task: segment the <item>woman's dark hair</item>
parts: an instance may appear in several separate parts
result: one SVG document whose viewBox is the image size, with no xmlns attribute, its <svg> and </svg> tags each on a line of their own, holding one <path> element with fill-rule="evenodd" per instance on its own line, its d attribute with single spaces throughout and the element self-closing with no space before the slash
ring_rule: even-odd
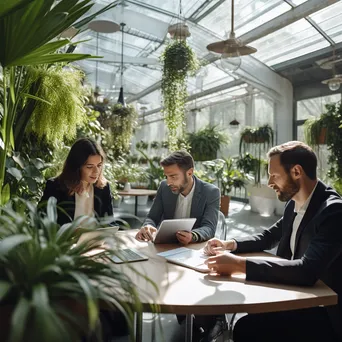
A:
<svg viewBox="0 0 342 342">
<path fill-rule="evenodd" d="M 62 173 L 58 177 L 61 184 L 67 188 L 70 194 L 74 193 L 79 186 L 81 182 L 81 168 L 86 162 L 89 156 L 100 155 L 103 163 L 104 163 L 105 159 L 105 154 L 103 150 L 99 144 L 94 140 L 90 138 L 81 138 L 76 141 L 72 146 L 67 157 L 63 167 Z M 99 188 L 103 188 L 107 184 L 107 180 L 104 177 L 102 168 L 98 179 L 94 186 Z"/>
<path fill-rule="evenodd" d="M 268 159 L 276 155 L 280 155 L 280 162 L 286 172 L 289 174 L 292 167 L 296 165 L 300 165 L 304 171 L 307 176 L 312 180 L 317 180 L 317 157 L 313 150 L 307 145 L 302 142 L 298 141 L 292 141 L 276 146 L 270 149 L 268 153 Z"/>
<path fill-rule="evenodd" d="M 190 168 L 194 168 L 194 161 L 192 157 L 188 152 L 184 151 L 176 151 L 172 153 L 167 157 L 160 162 L 160 164 L 162 167 L 174 165 L 176 164 L 178 167 L 185 171 L 189 170 Z"/>
</svg>

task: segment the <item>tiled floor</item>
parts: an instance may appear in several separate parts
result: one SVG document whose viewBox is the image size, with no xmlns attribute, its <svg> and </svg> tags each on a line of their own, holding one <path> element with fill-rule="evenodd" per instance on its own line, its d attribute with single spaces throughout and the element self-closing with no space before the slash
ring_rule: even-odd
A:
<svg viewBox="0 0 342 342">
<path fill-rule="evenodd" d="M 279 217 L 276 216 L 264 217 L 250 211 L 250 208 L 248 204 L 232 201 L 230 204 L 229 215 L 226 219 L 228 226 L 228 237 L 240 237 L 260 232 L 274 223 Z M 180 342 L 184 340 L 184 328 L 180 326 L 177 322 L 175 315 L 167 314 L 161 314 L 158 319 L 151 314 L 143 314 L 143 342 L 163 342 Z M 132 204 L 122 203 L 120 208 L 115 210 L 116 214 L 119 215 L 125 211 L 131 212 L 133 215 L 134 209 Z M 138 214 L 143 220 L 143 216 L 148 212 L 148 206 L 139 206 L 138 210 Z M 117 338 L 113 341 L 120 342 L 126 342 L 130 341 L 128 336 Z M 132 219 L 127 219 L 135 228 L 139 228 L 139 221 Z M 226 336 L 220 339 L 227 341 Z"/>
</svg>

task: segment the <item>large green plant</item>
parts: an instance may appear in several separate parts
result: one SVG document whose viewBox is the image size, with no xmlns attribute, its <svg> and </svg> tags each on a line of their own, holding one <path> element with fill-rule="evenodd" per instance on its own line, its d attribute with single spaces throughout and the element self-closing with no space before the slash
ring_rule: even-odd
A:
<svg viewBox="0 0 342 342">
<path fill-rule="evenodd" d="M 47 143 L 56 143 L 67 139 L 70 141 L 74 140 L 77 130 L 77 126 L 83 125 L 87 118 L 84 106 L 85 102 L 85 91 L 82 85 L 82 81 L 84 77 L 84 73 L 80 70 L 71 66 L 65 67 L 62 65 L 54 64 L 52 65 L 44 65 L 33 67 L 28 67 L 25 76 L 25 89 L 28 89 L 30 94 L 40 99 L 38 100 L 31 97 L 25 100 L 22 111 L 17 116 L 14 133 L 17 150 L 27 126 L 29 130 L 35 133 L 39 139 L 46 138 Z"/>
<path fill-rule="evenodd" d="M 184 137 L 185 119 L 185 103 L 188 95 L 187 90 L 187 78 L 189 75 L 193 75 L 198 68 L 199 64 L 194 52 L 185 40 L 173 40 L 165 49 L 161 56 L 161 60 L 163 67 L 163 72 L 161 86 L 161 91 L 163 98 L 165 121 L 168 128 L 169 134 L 168 133 L 169 148 L 171 151 L 181 148 L 178 145 L 178 139 Z"/>
<path fill-rule="evenodd" d="M 193 157 L 195 161 L 203 161 L 216 159 L 218 150 L 224 145 L 228 143 L 228 136 L 218 130 L 217 126 L 208 126 L 198 131 L 187 134 L 187 141 L 190 146 L 190 150 Z"/>
<path fill-rule="evenodd" d="M 18 104 L 25 98 L 32 98 L 33 96 L 23 91 L 22 87 L 23 66 L 69 62 L 91 57 L 91 55 L 63 53 L 60 49 L 66 46 L 71 42 L 67 39 L 53 40 L 72 25 L 79 28 L 86 24 L 96 16 L 98 12 L 86 18 L 79 20 L 94 4 L 89 0 L 80 1 L 76 0 L 62 0 L 57 3 L 53 0 L 24 0 L 20 1 L 15 0 L 1 4 L 0 11 L 0 39 L 1 43 L 0 60 L 2 79 L 0 85 L 1 116 L 0 129 L 0 201 L 4 204 L 4 199 L 8 198 L 9 184 L 4 187 L 5 171 L 5 163 L 7 155 L 14 147 L 14 140 L 13 125 L 16 119 Z M 106 9 L 115 6 L 111 3 Z"/>
<path fill-rule="evenodd" d="M 81 233 L 78 227 L 85 217 L 81 217 L 69 224 L 59 227 L 57 221 L 56 199 L 50 198 L 47 204 L 46 216 L 42 217 L 30 202 L 16 202 L 16 207 L 24 207 L 21 212 L 15 210 L 13 206 L 9 205 L 1 209 L 0 224 L 0 310 L 2 314 L 1 335 L 3 339 L 5 331 L 9 331 L 9 341 L 21 341 L 34 342 L 38 341 L 69 342 L 80 341 L 82 335 L 87 336 L 94 331 L 98 323 L 100 305 L 111 310 L 119 310 L 124 314 L 129 324 L 130 331 L 133 341 L 133 326 L 134 312 L 141 312 L 142 308 L 140 301 L 141 296 L 131 279 L 124 275 L 111 261 L 111 256 L 116 250 L 105 251 L 95 255 L 89 253 L 94 247 L 94 243 L 109 237 L 105 233 L 74 246 Z M 149 282 L 147 278 L 132 269 L 136 274 Z"/>
</svg>

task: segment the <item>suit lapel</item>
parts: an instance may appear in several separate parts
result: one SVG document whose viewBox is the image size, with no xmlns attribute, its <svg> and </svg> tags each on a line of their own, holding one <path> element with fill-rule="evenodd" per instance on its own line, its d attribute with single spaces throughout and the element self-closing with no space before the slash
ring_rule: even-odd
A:
<svg viewBox="0 0 342 342">
<path fill-rule="evenodd" d="M 310 222 L 318 211 L 322 203 L 325 199 L 323 198 L 325 190 L 325 186 L 322 182 L 318 181 L 316 188 L 313 194 L 308 207 L 298 228 L 295 241 L 295 246 L 294 253 L 295 255 L 297 247 L 301 235 L 305 229 L 305 228 Z"/>
<path fill-rule="evenodd" d="M 290 247 L 290 239 L 292 232 L 294 218 L 295 218 L 296 214 L 294 211 L 294 201 L 291 201 L 287 206 L 283 218 L 283 234 L 277 251 L 277 255 L 287 259 L 291 259 L 292 253 Z"/>
<path fill-rule="evenodd" d="M 199 216 L 197 214 L 198 207 L 199 209 L 200 207 L 200 203 L 201 185 L 197 178 L 194 175 L 195 188 L 193 196 L 191 205 L 190 216 L 191 218 Z"/>
</svg>

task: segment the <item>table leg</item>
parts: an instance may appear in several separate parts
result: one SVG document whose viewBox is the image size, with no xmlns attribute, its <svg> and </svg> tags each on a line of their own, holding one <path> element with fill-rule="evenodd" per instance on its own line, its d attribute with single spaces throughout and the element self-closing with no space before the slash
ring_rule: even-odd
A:
<svg viewBox="0 0 342 342">
<path fill-rule="evenodd" d="M 138 196 L 135 196 L 135 216 L 137 216 L 138 210 Z"/>
<path fill-rule="evenodd" d="M 192 342 L 193 323 L 193 315 L 191 314 L 186 314 L 185 334 L 185 342 Z"/>
<path fill-rule="evenodd" d="M 135 342 L 142 342 L 142 320 L 143 313 L 141 312 L 135 312 Z"/>
</svg>

